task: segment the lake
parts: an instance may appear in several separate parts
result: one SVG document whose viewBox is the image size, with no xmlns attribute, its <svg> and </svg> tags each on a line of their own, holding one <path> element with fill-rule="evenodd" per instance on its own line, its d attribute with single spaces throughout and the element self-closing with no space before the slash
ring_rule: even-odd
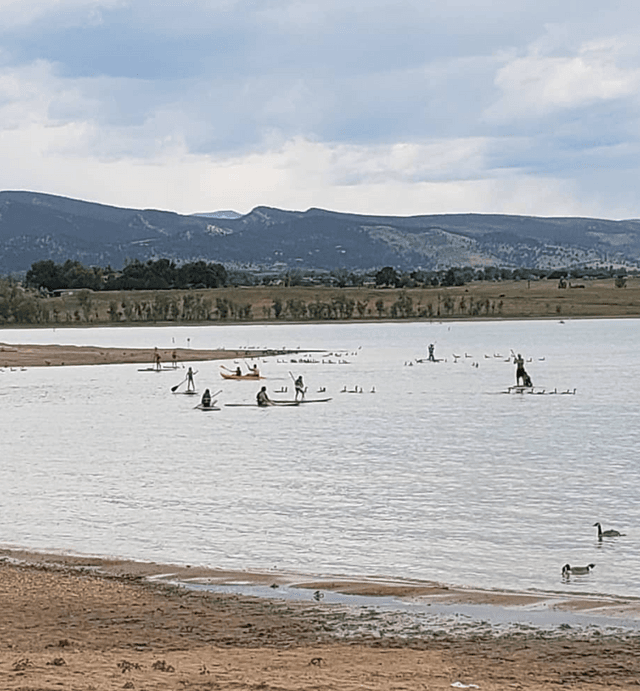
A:
<svg viewBox="0 0 640 691">
<path fill-rule="evenodd" d="M 392 576 L 467 586 L 640 596 L 640 560 L 637 383 L 640 373 L 637 349 L 640 320 L 603 320 L 158 327 L 0 330 L 0 342 L 172 348 L 296 348 L 301 354 L 257 360 L 272 398 L 292 398 L 292 375 L 304 375 L 308 398 L 331 397 L 331 402 L 279 408 L 227 407 L 225 403 L 254 403 L 258 383 L 221 380 L 219 362 L 193 363 L 198 390 L 218 391 L 219 411 L 204 413 L 193 408 L 200 398 L 170 393 L 187 371 L 140 372 L 140 365 L 13 369 L 0 370 L 0 543 L 4 546 L 246 570 L 281 569 L 321 575 Z M 512 353 L 521 353 L 539 395 L 503 394 L 516 381 Z M 562 564 L 597 564 L 590 576 L 562 581 Z M 598 542 L 595 521 L 625 533 L 624 537 Z M 419 363 L 433 342 L 438 363 Z M 245 367 L 242 359 L 221 364 Z"/>
</svg>

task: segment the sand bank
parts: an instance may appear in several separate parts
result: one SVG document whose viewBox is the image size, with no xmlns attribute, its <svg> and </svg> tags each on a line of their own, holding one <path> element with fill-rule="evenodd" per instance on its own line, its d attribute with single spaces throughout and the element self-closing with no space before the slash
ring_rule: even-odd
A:
<svg viewBox="0 0 640 691">
<path fill-rule="evenodd" d="M 318 600 L 298 601 L 193 590 L 166 584 L 160 577 L 223 583 L 288 584 L 294 577 L 301 587 L 329 592 L 329 586 L 359 592 L 415 596 L 461 602 L 490 601 L 502 606 L 527 607 L 545 600 L 544 607 L 553 607 L 547 595 L 455 591 L 436 584 L 377 582 L 364 579 L 330 583 L 325 579 L 300 581 L 295 574 L 250 574 L 161 565 L 1 550 L 0 555 L 0 675 L 3 689 L 205 689 L 358 690 L 479 688 L 488 691 L 508 689 L 556 690 L 561 683 L 571 688 L 632 688 L 640 678 L 637 630 L 563 626 L 550 630 L 530 626 L 490 627 L 485 622 L 464 618 L 455 626 L 446 626 L 437 614 L 416 627 L 414 616 Z M 631 601 L 576 599 L 571 607 L 634 607 Z"/>
<path fill-rule="evenodd" d="M 89 346 L 51 345 L 25 345 L 0 343 L 0 367 L 27 367 L 114 364 L 145 364 L 151 367 L 155 361 L 155 348 L 112 348 Z M 177 348 L 175 349 L 158 349 L 162 367 L 171 368 L 176 363 L 241 358 L 261 357 L 286 354 L 295 351 L 279 350 L 234 350 L 218 349 L 214 350 Z"/>
</svg>

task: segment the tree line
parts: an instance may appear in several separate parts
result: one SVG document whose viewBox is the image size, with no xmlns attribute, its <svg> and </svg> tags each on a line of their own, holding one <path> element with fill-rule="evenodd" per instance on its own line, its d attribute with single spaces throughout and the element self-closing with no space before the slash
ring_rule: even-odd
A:
<svg viewBox="0 0 640 691">
<path fill-rule="evenodd" d="M 34 262 L 26 274 L 25 283 L 27 287 L 52 291 L 66 289 L 90 289 L 96 291 L 135 290 L 158 290 L 224 287 L 227 283 L 227 271 L 223 265 L 201 261 L 187 263 L 177 266 L 175 262 L 165 259 L 144 261 L 134 260 L 126 264 L 121 271 L 116 271 L 109 267 L 86 267 L 78 261 L 68 260 L 59 265 L 51 259 Z"/>
<path fill-rule="evenodd" d="M 178 265 L 173 261 L 164 258 L 156 260 L 127 262 L 122 270 L 115 270 L 110 267 L 87 267 L 77 261 L 69 260 L 59 264 L 50 259 L 34 262 L 25 277 L 25 286 L 50 292 L 68 289 L 90 289 L 96 291 L 139 290 L 159 290 L 283 284 L 287 286 L 314 285 L 330 285 L 336 287 L 361 287 L 368 283 L 380 287 L 408 288 L 461 286 L 476 281 L 536 280 L 546 278 L 606 278 L 626 271 L 607 269 L 591 269 L 579 267 L 549 271 L 544 269 L 485 267 L 452 267 L 441 270 L 426 270 L 400 271 L 390 265 L 367 272 L 351 272 L 344 269 L 335 269 L 328 272 L 293 270 L 263 272 L 242 270 L 227 270 L 222 264 L 199 261 Z"/>
</svg>

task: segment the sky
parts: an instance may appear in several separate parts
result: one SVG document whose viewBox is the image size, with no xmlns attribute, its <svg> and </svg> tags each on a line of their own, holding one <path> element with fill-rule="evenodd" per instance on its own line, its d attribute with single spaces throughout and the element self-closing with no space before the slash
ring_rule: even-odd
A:
<svg viewBox="0 0 640 691">
<path fill-rule="evenodd" d="M 640 4 L 635 0 L 445 0 L 0 0 L 0 190 L 29 190 L 128 208 L 154 208 L 185 214 L 232 210 L 246 214 L 258 205 L 301 211 L 314 207 L 344 212 L 403 216 L 442 213 L 491 213 L 619 219 L 640 218 L 640 195 L 636 187 L 640 165 Z"/>
</svg>

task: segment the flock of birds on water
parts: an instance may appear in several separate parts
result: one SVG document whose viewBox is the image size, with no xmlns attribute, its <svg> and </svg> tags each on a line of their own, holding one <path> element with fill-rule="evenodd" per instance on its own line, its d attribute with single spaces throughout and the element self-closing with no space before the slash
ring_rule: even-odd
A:
<svg viewBox="0 0 640 691">
<path fill-rule="evenodd" d="M 572 566 L 568 563 L 563 566 L 561 571 L 563 579 L 568 580 L 573 575 L 581 576 L 589 574 L 596 565 L 594 562 L 583 566 Z M 596 522 L 593 527 L 597 527 L 598 533 L 598 540 L 602 542 L 604 538 L 616 538 L 625 536 L 625 534 L 613 529 L 603 530 L 600 523 Z"/>
<path fill-rule="evenodd" d="M 300 350 L 300 355 L 291 356 L 286 358 L 280 357 L 276 358 L 276 364 L 313 365 L 348 365 L 352 363 L 351 358 L 356 357 L 362 349 L 361 345 L 355 351 L 349 351 L 325 352 L 319 357 Z M 514 386 L 508 386 L 506 390 L 498 392 L 508 394 L 561 395 L 576 395 L 577 388 L 571 388 L 560 390 L 558 388 L 548 389 L 531 385 L 524 386 L 519 384 Z M 364 387 L 358 384 L 354 386 L 345 385 L 337 392 L 352 394 L 376 393 L 376 385 Z M 430 346 L 430 358 L 417 358 L 413 360 L 404 362 L 404 366 L 412 366 L 424 363 L 449 363 L 449 358 L 433 358 L 433 346 Z M 500 353 L 484 354 L 484 360 L 499 360 L 506 363 L 515 364 L 517 358 L 513 349 L 508 357 Z M 479 368 L 479 362 L 469 353 L 465 351 L 464 355 L 452 353 L 452 361 L 455 365 L 460 360 L 470 359 L 472 367 Z M 273 393 L 282 394 L 289 392 L 289 387 L 284 385 L 277 389 L 273 389 Z M 238 350 L 253 351 L 265 349 L 255 346 L 238 347 Z M 326 387 L 321 386 L 316 389 L 316 393 L 326 393 Z M 529 357 L 524 361 L 531 364 L 535 358 Z M 266 358 L 251 358 L 251 360 L 257 359 L 267 364 Z M 544 362 L 546 357 L 537 357 L 537 362 Z M 234 359 L 234 365 L 239 366 L 239 359 Z M 288 350 L 285 346 L 281 350 Z"/>
<path fill-rule="evenodd" d="M 515 385 L 511 386 L 501 393 L 513 394 L 511 393 L 523 394 L 546 395 L 576 395 L 577 388 L 570 389 L 558 390 L 556 386 L 552 391 L 545 388 L 530 386 Z M 484 354 L 484 359 L 488 360 L 492 359 L 496 359 L 506 363 L 515 364 L 516 357 L 513 351 L 508 357 L 499 353 L 495 353 L 492 355 Z M 470 354 L 465 352 L 463 356 L 452 352 L 453 363 L 457 364 L 459 360 L 471 359 L 471 367 L 479 368 L 479 362 Z M 434 359 L 417 358 L 414 360 L 404 362 L 404 366 L 412 367 L 417 364 L 432 362 L 448 362 L 448 358 Z M 526 363 L 530 363 L 535 360 L 531 357 L 526 359 Z M 536 361 L 544 362 L 546 357 L 539 357 Z"/>
</svg>

